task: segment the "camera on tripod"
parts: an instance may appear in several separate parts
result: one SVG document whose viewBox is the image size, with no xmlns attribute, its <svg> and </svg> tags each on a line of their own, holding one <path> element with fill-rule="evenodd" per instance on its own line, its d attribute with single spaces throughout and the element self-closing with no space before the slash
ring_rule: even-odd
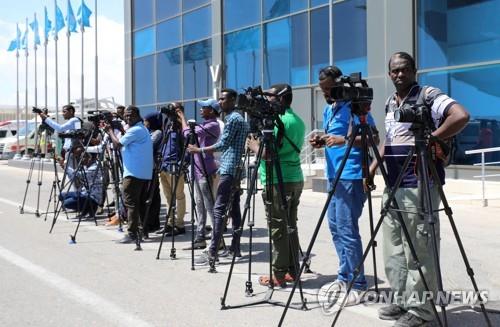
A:
<svg viewBox="0 0 500 327">
<path fill-rule="evenodd" d="M 277 115 L 281 115 L 285 113 L 286 108 L 279 101 L 269 101 L 266 97 L 266 95 L 271 95 L 263 92 L 261 86 L 256 86 L 255 88 L 249 87 L 246 89 L 244 93 L 238 94 L 236 101 L 236 107 L 247 113 L 251 116 L 257 118 L 262 118 L 271 117 Z M 277 97 L 281 96 L 281 94 L 271 94 Z"/>
<path fill-rule="evenodd" d="M 177 119 L 178 115 L 176 110 L 176 106 L 172 103 L 171 103 L 166 106 L 164 106 L 160 107 L 160 113 L 167 115 L 168 118 L 173 119 Z"/>
<path fill-rule="evenodd" d="M 121 122 L 119 120 L 115 120 L 112 113 L 110 111 L 104 110 L 97 110 L 93 111 L 88 111 L 87 121 L 94 123 L 95 126 L 98 126 L 101 121 L 103 121 L 108 124 L 114 129 L 116 129 L 121 130 L 122 128 Z"/>
<path fill-rule="evenodd" d="M 85 139 L 88 135 L 88 131 L 83 129 L 79 129 L 81 130 L 75 130 L 63 133 L 59 133 L 58 136 L 62 139 L 70 138 L 71 139 Z"/>
<path fill-rule="evenodd" d="M 373 99 L 373 89 L 369 87 L 367 81 L 361 78 L 361 72 L 351 73 L 349 76 L 340 76 L 335 81 L 336 85 L 330 89 L 330 97 L 335 101 L 352 102 L 352 110 L 354 114 L 359 115 L 366 114 L 370 109 L 369 105 Z"/>
<path fill-rule="evenodd" d="M 415 123 L 420 125 L 424 125 L 424 127 L 429 127 L 433 130 L 434 122 L 433 124 L 432 114 L 429 109 L 426 105 L 416 105 L 404 104 L 401 108 L 394 111 L 394 117 L 395 121 L 402 123 Z"/>
</svg>

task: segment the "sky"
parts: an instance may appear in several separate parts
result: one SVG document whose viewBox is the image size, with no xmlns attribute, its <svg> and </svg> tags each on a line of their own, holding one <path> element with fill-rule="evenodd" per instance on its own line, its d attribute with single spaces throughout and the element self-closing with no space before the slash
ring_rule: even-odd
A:
<svg viewBox="0 0 500 327">
<path fill-rule="evenodd" d="M 7 48 L 16 35 L 16 22 L 24 34 L 26 16 L 29 24 L 33 19 L 35 11 L 39 24 L 39 31 L 42 44 L 37 49 L 37 103 L 40 108 L 45 102 L 43 29 L 44 31 L 44 6 L 47 6 L 49 18 L 54 26 L 54 0 L 0 0 L 0 106 L 9 106 L 16 105 L 16 51 L 8 52 Z M 123 0 L 97 0 L 98 22 L 98 38 L 99 98 L 113 97 L 116 103 L 124 104 L 124 33 Z M 95 31 L 94 26 L 95 0 L 85 0 L 86 4 L 93 13 L 90 20 L 91 27 L 86 27 L 84 35 L 84 94 L 86 98 L 95 96 L 94 86 L 95 76 Z M 81 97 L 81 34 L 78 27 L 78 33 L 72 33 L 70 39 L 70 98 L 72 102 Z M 68 43 L 66 33 L 66 28 L 58 32 L 58 101 L 60 106 L 68 102 L 67 82 L 68 78 Z M 55 42 L 50 35 L 47 47 L 47 83 L 48 93 L 47 100 L 49 108 L 54 106 L 56 90 L 55 85 L 56 78 L 55 69 Z M 29 106 L 34 105 L 35 97 L 35 72 L 33 41 L 33 34 L 30 28 L 28 43 L 28 98 Z M 26 59 L 24 50 L 20 50 L 19 57 L 19 90 L 20 106 L 24 107 L 26 90 Z M 65 18 L 67 10 L 67 0 L 56 0 Z M 70 0 L 75 16 L 82 0 Z"/>
</svg>

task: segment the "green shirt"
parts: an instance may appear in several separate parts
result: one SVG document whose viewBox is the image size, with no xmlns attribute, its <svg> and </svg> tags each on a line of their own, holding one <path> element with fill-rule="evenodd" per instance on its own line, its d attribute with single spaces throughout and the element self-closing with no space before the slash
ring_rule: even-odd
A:
<svg viewBox="0 0 500 327">
<path fill-rule="evenodd" d="M 303 146 L 305 134 L 305 125 L 302 119 L 298 115 L 294 113 L 292 109 L 287 108 L 284 115 L 279 116 L 284 126 L 284 133 L 286 137 L 283 137 L 281 149 L 278 145 L 278 155 L 284 183 L 291 182 L 299 182 L 304 180 L 301 166 L 300 155 L 291 144 L 290 141 L 300 150 Z M 266 185 L 266 176 L 265 161 L 263 157 L 260 164 L 259 171 L 262 185 Z M 277 184 L 278 180 L 276 170 L 275 168 L 273 171 L 273 184 Z M 277 137 L 278 128 L 274 127 L 274 136 Z"/>
</svg>

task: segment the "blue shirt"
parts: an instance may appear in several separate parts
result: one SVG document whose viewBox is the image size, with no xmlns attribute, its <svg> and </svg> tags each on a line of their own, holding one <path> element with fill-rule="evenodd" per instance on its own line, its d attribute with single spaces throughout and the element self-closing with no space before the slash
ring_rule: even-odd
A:
<svg viewBox="0 0 500 327">
<path fill-rule="evenodd" d="M 222 153 L 220 161 L 219 173 L 220 175 L 227 174 L 235 176 L 236 169 L 240 163 L 243 152 L 244 152 L 246 139 L 249 129 L 247 122 L 243 118 L 240 113 L 233 111 L 228 115 L 226 117 L 226 121 L 222 136 L 218 142 L 214 146 L 215 151 L 221 151 Z"/>
<path fill-rule="evenodd" d="M 137 122 L 136 124 L 130 127 L 119 141 L 122 145 L 123 171 L 123 177 L 131 176 L 140 179 L 151 180 L 153 168 L 153 147 L 150 135 L 148 131 L 144 126 L 142 122 Z"/>
<path fill-rule="evenodd" d="M 359 124 L 359 118 L 355 115 L 351 115 L 351 107 L 350 102 L 342 102 L 335 105 L 327 105 L 324 110 L 323 117 L 323 125 L 326 134 L 341 136 L 347 136 L 349 133 L 349 125 L 352 123 Z M 347 149 L 347 144 L 325 148 L 325 153 L 327 165 L 326 170 L 327 177 L 331 182 L 334 178 Z M 340 179 L 349 180 L 353 180 L 362 179 L 361 160 L 361 149 L 353 146 L 350 153 Z M 375 123 L 371 114 L 367 114 L 368 125 L 375 126 Z"/>
<path fill-rule="evenodd" d="M 76 117 L 72 117 L 65 123 L 61 125 L 54 121 L 50 118 L 46 118 L 44 121 L 47 125 L 54 129 L 56 132 L 60 133 L 69 131 L 78 130 L 82 128 L 81 120 L 80 119 Z M 66 150 L 70 149 L 72 141 L 72 139 L 67 137 L 64 141 L 63 148 Z"/>
</svg>

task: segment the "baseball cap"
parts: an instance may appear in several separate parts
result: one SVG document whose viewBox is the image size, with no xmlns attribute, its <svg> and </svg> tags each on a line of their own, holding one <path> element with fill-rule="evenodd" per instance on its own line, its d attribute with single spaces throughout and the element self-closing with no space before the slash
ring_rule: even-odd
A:
<svg viewBox="0 0 500 327">
<path fill-rule="evenodd" d="M 206 100 L 198 100 L 197 102 L 200 106 L 205 107 L 210 107 L 217 113 L 219 113 L 220 109 L 219 102 L 214 99 L 208 99 Z"/>
</svg>

